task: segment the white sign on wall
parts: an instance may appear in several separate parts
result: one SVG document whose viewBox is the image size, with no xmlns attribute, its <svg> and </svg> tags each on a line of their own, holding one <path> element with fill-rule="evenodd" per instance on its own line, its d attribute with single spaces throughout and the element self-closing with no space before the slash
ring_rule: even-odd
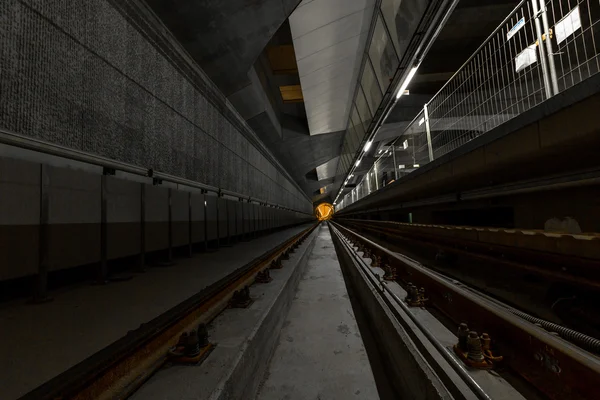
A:
<svg viewBox="0 0 600 400">
<path fill-rule="evenodd" d="M 517 32 L 525 26 L 525 18 L 523 17 L 513 26 L 507 34 L 507 41 L 511 39 Z"/>
<path fill-rule="evenodd" d="M 515 60 L 516 65 L 515 69 L 517 73 L 521 71 L 527 67 L 537 62 L 537 48 L 536 44 L 532 44 L 520 53 L 517 56 Z"/>
<path fill-rule="evenodd" d="M 562 19 L 555 25 L 555 32 L 558 45 L 565 40 L 577 30 L 581 28 L 581 21 L 580 16 L 579 5 L 572 10 Z"/>
</svg>

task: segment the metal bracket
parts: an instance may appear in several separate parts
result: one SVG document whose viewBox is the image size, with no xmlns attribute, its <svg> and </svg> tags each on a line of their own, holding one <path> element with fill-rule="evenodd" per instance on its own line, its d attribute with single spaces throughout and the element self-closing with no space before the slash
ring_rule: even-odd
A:
<svg viewBox="0 0 600 400">
<path fill-rule="evenodd" d="M 116 170 L 113 168 L 107 167 L 103 167 L 103 175 L 108 176 L 114 176 L 116 174 Z"/>
</svg>

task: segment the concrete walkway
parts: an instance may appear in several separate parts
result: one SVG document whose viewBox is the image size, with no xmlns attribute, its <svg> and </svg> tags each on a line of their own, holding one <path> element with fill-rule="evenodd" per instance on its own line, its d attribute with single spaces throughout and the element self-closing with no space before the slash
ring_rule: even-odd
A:
<svg viewBox="0 0 600 400">
<path fill-rule="evenodd" d="M 327 224 L 322 223 L 320 227 L 313 252 L 310 256 L 305 274 L 302 278 L 280 335 L 279 341 L 264 381 L 257 397 L 258 400 L 288 400 L 379 399 L 377 389 L 367 355 L 355 318 Z"/>
<path fill-rule="evenodd" d="M 176 265 L 168 268 L 151 268 L 145 273 L 137 275 L 130 281 L 114 283 L 104 286 L 82 284 L 52 293 L 54 301 L 44 304 L 32 305 L 19 301 L 0 305 L 0 364 L 2 368 L 0 375 L 0 399 L 5 400 L 16 399 L 122 337 L 130 330 L 135 329 L 166 311 L 308 227 L 303 225 L 267 235 L 248 242 L 240 243 L 231 248 L 221 248 L 218 252 L 198 254 L 189 259 L 177 259 Z"/>
</svg>

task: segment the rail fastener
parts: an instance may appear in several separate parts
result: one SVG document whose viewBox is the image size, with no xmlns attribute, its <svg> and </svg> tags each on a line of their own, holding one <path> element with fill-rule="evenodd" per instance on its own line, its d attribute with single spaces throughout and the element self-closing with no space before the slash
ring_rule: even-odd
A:
<svg viewBox="0 0 600 400">
<path fill-rule="evenodd" d="M 252 304 L 253 300 L 250 295 L 250 287 L 247 285 L 241 289 L 234 292 L 229 304 L 230 308 L 247 308 Z"/>
<path fill-rule="evenodd" d="M 268 283 L 272 281 L 272 277 L 270 275 L 270 270 L 271 269 L 267 268 L 257 273 L 255 280 L 256 283 Z"/>
</svg>

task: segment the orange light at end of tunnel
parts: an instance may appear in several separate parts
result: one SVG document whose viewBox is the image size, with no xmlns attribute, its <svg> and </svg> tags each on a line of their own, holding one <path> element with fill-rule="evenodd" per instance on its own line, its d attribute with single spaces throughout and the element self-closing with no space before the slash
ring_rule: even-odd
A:
<svg viewBox="0 0 600 400">
<path fill-rule="evenodd" d="M 321 221 L 327 220 L 331 219 L 334 213 L 334 208 L 332 204 L 326 203 L 322 203 L 315 208 L 315 216 Z"/>
</svg>

